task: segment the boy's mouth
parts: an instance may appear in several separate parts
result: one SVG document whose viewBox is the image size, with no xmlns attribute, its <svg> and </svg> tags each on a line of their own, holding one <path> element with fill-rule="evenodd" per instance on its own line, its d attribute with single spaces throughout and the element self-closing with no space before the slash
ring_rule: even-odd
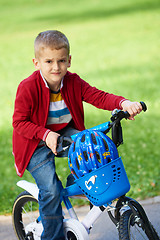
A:
<svg viewBox="0 0 160 240">
<path fill-rule="evenodd" d="M 59 75 L 61 73 L 59 72 L 52 72 L 51 74 L 55 75 Z"/>
</svg>

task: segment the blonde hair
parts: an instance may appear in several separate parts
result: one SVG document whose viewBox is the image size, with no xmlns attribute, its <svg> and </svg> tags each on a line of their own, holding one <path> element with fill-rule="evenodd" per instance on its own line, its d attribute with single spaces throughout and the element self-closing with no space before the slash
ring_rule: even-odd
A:
<svg viewBox="0 0 160 240">
<path fill-rule="evenodd" d="M 55 30 L 49 30 L 47 31 L 46 31 L 39 33 L 35 40 L 34 45 L 35 57 L 38 57 L 40 55 L 40 51 L 44 49 L 46 47 L 51 47 L 49 48 L 54 49 L 58 50 L 62 48 L 66 48 L 68 52 L 68 56 L 70 52 L 70 47 L 69 42 L 67 38 L 64 34 L 59 31 Z"/>
</svg>

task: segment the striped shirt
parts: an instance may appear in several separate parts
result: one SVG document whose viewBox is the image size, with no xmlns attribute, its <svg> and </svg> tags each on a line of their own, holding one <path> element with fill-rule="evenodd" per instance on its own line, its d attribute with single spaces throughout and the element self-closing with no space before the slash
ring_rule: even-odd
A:
<svg viewBox="0 0 160 240">
<path fill-rule="evenodd" d="M 48 117 L 47 124 L 47 128 L 48 128 L 53 131 L 58 131 L 62 129 L 67 126 L 70 121 L 71 121 L 72 117 L 62 97 L 60 90 L 57 92 L 55 92 L 51 91 L 50 98 L 50 103 Z"/>
</svg>

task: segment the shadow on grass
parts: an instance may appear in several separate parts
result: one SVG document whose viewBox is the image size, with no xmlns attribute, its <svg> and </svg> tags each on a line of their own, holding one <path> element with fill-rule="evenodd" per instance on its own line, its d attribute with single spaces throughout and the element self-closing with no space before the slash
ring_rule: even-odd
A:
<svg viewBox="0 0 160 240">
<path fill-rule="evenodd" d="M 54 23 L 62 23 L 64 24 L 70 22 L 75 22 L 93 20 L 97 19 L 108 18 L 113 17 L 117 15 L 122 15 L 130 13 L 148 11 L 148 10 L 151 11 L 156 10 L 160 8 L 160 2 L 158 1 L 148 2 L 132 4 L 127 5 L 122 7 L 111 9 L 107 8 L 107 6 L 103 6 L 102 4 L 101 8 L 94 9 L 79 11 L 69 11 L 58 13 L 55 12 L 51 15 L 45 14 L 47 15 L 36 17 L 38 18 L 36 18 L 32 20 L 39 21 L 54 21 Z M 76 5 L 75 8 L 76 10 Z"/>
</svg>

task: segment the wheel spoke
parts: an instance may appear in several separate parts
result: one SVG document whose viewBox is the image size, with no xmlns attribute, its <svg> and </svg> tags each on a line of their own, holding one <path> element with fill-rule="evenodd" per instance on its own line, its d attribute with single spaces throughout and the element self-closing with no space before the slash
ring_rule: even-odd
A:
<svg viewBox="0 0 160 240">
<path fill-rule="evenodd" d="M 138 239 L 136 240 L 148 239 L 148 237 L 144 235 L 144 233 L 142 229 L 143 228 L 141 228 L 135 224 L 135 225 L 131 227 L 130 231 L 131 239 L 135 240 Z"/>
<path fill-rule="evenodd" d="M 13 215 L 14 223 L 13 221 L 15 231 L 17 236 L 18 236 L 18 239 L 26 239 L 33 239 L 32 227 L 32 223 L 35 223 L 36 220 L 39 215 L 38 208 L 38 203 L 36 199 L 27 192 L 24 192 L 20 194 L 15 201 L 13 208 Z M 26 227 L 28 226 L 29 231 L 32 231 L 28 234 L 32 234 L 32 238 L 29 235 L 29 238 L 27 237 L 28 229 L 26 232 Z M 31 224 L 31 227 L 28 225 Z"/>
</svg>

